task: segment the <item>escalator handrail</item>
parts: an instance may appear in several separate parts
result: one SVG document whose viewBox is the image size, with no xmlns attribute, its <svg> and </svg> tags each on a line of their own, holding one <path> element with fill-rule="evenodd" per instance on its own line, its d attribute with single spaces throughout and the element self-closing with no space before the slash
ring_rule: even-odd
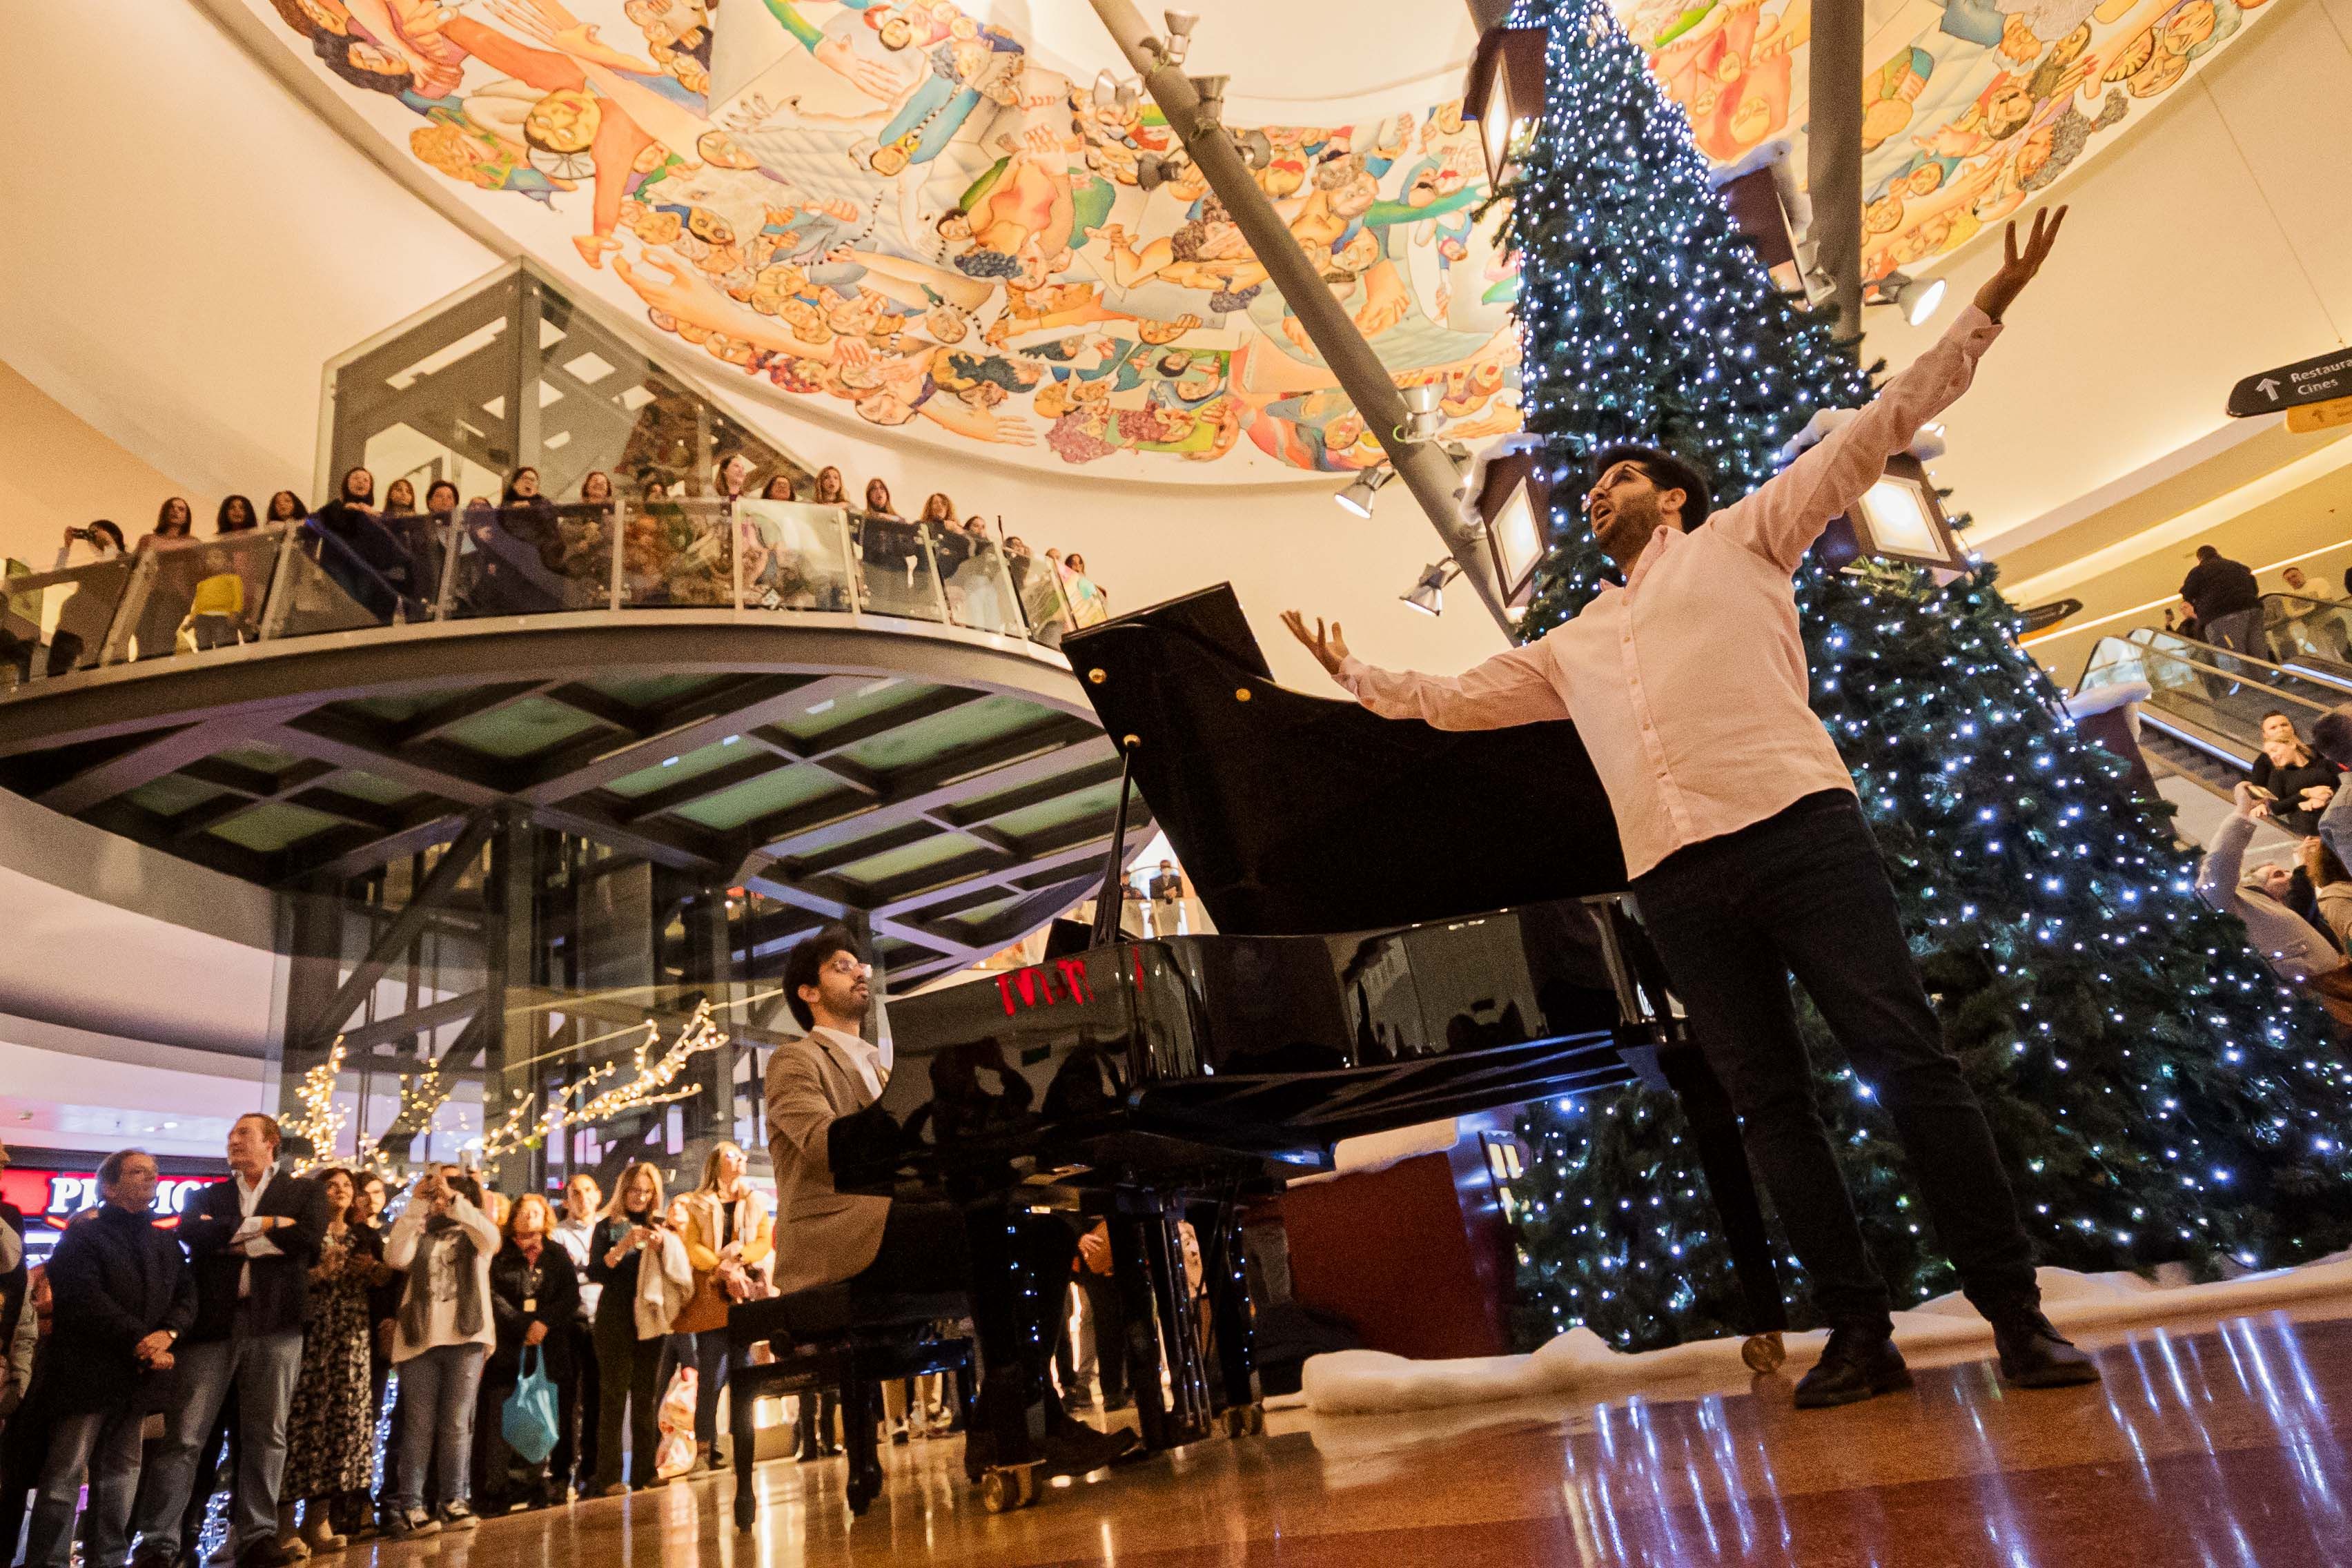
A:
<svg viewBox="0 0 2352 1568">
<path fill-rule="evenodd" d="M 2347 700 L 2352 700 L 2352 677 L 2337 678 L 2210 645 L 2159 627 L 2137 627 L 2126 633 L 2121 640 L 2137 644 L 2169 658 L 2241 681 L 2246 678 L 2241 671 L 2221 669 L 2168 647 L 2158 647 L 2154 638 L 2165 638 L 2188 647 L 2209 650 L 2237 664 L 2274 671 L 2300 682 L 2318 684 L 2344 691 Z M 2307 705 L 2325 710 L 2328 705 L 2311 702 L 2308 699 L 2294 699 Z M 2273 682 L 2256 680 L 2267 689 L 2275 689 Z M 2100 641 L 2119 640 L 2105 637 Z M 2292 694 L 2281 691 L 2283 698 Z"/>
<path fill-rule="evenodd" d="M 2079 695 L 2097 661 L 2100 648 L 2111 643 L 2151 653 L 2168 661 L 2256 689 L 2282 703 L 2294 704 L 2323 714 L 2334 710 L 2333 707 L 2247 677 L 2242 672 L 2226 669 L 2126 637 L 2103 636 L 2095 646 L 2083 675 L 2074 688 Z M 2226 656 L 2237 659 L 2245 657 L 2231 653 Z M 2267 662 L 2249 659 L 2250 664 Z"/>
</svg>

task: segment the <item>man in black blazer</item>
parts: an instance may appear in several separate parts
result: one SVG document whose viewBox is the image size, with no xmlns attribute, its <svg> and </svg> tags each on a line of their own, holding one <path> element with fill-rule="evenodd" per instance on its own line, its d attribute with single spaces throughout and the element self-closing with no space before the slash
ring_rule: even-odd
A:
<svg viewBox="0 0 2352 1568">
<path fill-rule="evenodd" d="M 141 1430 L 144 1416 L 165 1404 L 177 1341 L 194 1321 L 196 1296 L 179 1244 L 154 1226 L 151 1208 L 157 1184 L 157 1163 L 145 1152 L 131 1148 L 109 1156 L 97 1173 L 103 1208 L 65 1232 L 47 1268 L 55 1300 L 54 1330 L 43 1354 L 44 1409 L 51 1423 L 48 1450 L 40 1473 L 26 1560 L 28 1568 L 66 1568 L 71 1552 L 76 1504 L 88 1467 L 89 1507 L 86 1563 L 118 1568 L 128 1551 L 127 1527 L 141 1471 Z"/>
<path fill-rule="evenodd" d="M 240 1117 L 229 1133 L 226 1154 L 234 1179 L 194 1192 L 184 1201 L 179 1237 L 192 1259 L 197 1299 L 194 1321 L 178 1352 L 179 1383 L 165 1436 L 155 1453 L 153 1484 L 141 1489 L 136 1524 L 141 1537 L 135 1568 L 167 1568 L 180 1556 L 182 1523 L 200 1451 L 233 1381 L 238 1392 L 237 1468 L 230 1541 L 238 1568 L 278 1568 L 289 1560 L 277 1542 L 277 1508 L 285 1458 L 289 1408 L 299 1369 L 309 1269 L 316 1263 L 328 1220 L 323 1194 L 315 1183 L 277 1170 L 280 1133 L 275 1119 L 257 1112 Z"/>
</svg>

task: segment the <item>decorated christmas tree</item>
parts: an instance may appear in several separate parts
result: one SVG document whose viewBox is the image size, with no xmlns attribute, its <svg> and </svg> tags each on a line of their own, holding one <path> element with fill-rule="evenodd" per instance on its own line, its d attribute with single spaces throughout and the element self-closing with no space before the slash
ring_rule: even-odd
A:
<svg viewBox="0 0 2352 1568">
<path fill-rule="evenodd" d="M 1842 574 L 1809 563 L 1797 582 L 1816 710 L 1852 769 L 1948 1040 L 1984 1103 L 2042 1262 L 2089 1271 L 2182 1263 L 2198 1277 L 2297 1261 L 2352 1241 L 2352 1078 L 2320 1012 L 2277 983 L 2236 920 L 2209 910 L 2193 894 L 2194 857 L 2175 847 L 2165 808 L 2135 798 L 2113 757 L 2075 735 L 2055 686 L 2012 639 L 2017 619 L 1985 570 L 1940 588 L 1927 572 L 1880 566 Z M 1594 595 L 1609 566 L 1574 509 L 1598 446 L 1629 438 L 1673 448 L 1707 470 L 1720 508 L 1772 476 L 1784 446 L 1820 409 L 1860 406 L 1872 384 L 1803 301 L 1779 293 L 1712 190 L 1682 109 L 1664 97 L 1604 0 L 1523 0 L 1515 21 L 1550 28 L 1549 106 L 1513 188 L 1512 230 L 1522 255 L 1526 419 L 1560 499 L 1526 637 L 1570 617 Z M 1517 1190 L 1523 1339 L 1535 1342 L 1580 1322 L 1626 1349 L 1734 1331 L 1744 1325 L 1716 1215 L 1672 1096 L 1633 1090 L 1531 1110 L 1520 1129 L 1535 1157 Z M 1821 1094 L 1867 1236 L 1900 1307 L 1957 1285 L 1935 1247 L 1898 1147 L 1819 1020 L 1805 1011 Z M 1780 1250 L 1799 1322 L 1810 1321 L 1802 1275 Z"/>
</svg>

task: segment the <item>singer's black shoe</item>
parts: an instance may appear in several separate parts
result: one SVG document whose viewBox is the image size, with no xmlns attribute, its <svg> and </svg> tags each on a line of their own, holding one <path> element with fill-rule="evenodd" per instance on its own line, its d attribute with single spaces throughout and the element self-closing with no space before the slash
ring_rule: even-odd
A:
<svg viewBox="0 0 2352 1568">
<path fill-rule="evenodd" d="M 2038 1388 L 2077 1385 L 2099 1382 L 2101 1375 L 2092 1358 L 2061 1335 L 2039 1310 L 2004 1313 L 1993 1322 L 2000 1371 L 2004 1381 L 2022 1387 Z"/>
<path fill-rule="evenodd" d="M 1823 1408 L 1851 1404 L 1911 1386 L 1913 1379 L 1898 1350 L 1892 1344 L 1891 1327 L 1882 1321 L 1850 1323 L 1834 1326 L 1820 1360 L 1797 1384 L 1793 1402 L 1798 1408 Z"/>
</svg>

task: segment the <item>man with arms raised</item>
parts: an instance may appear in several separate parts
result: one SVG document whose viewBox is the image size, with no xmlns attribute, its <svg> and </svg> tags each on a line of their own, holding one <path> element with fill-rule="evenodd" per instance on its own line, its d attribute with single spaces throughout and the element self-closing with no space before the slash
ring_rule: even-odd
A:
<svg viewBox="0 0 2352 1568">
<path fill-rule="evenodd" d="M 1832 1331 L 1822 1358 L 1796 1388 L 1800 1407 L 1843 1405 L 1909 1384 L 1891 1334 L 1889 1290 L 1872 1262 L 1820 1115 L 1788 984 L 1799 980 L 1898 1130 L 1941 1244 L 1959 1270 L 1967 1298 L 1993 1324 L 2002 1375 L 2027 1387 L 2094 1382 L 2097 1369 L 2042 1315 L 2032 1250 L 1983 1113 L 1943 1040 L 1849 773 L 1807 700 L 1809 680 L 1790 578 L 1822 528 L 1855 503 L 1928 420 L 1964 393 L 2005 311 L 2046 258 L 2065 213 L 2039 215 L 2021 255 L 2011 225 L 2004 262 L 1954 327 L 1863 410 L 1748 498 L 1710 517 L 1705 478 L 1670 452 L 1631 445 L 1601 450 L 1586 510 L 1596 542 L 1624 578 L 1550 634 L 1451 679 L 1374 669 L 1349 657 L 1339 629 L 1284 617 L 1337 680 L 1375 712 L 1459 731 L 1572 718 L 1608 792 L 1638 903 L 1702 1047 L 1743 1120 L 1745 1142 Z"/>
</svg>

